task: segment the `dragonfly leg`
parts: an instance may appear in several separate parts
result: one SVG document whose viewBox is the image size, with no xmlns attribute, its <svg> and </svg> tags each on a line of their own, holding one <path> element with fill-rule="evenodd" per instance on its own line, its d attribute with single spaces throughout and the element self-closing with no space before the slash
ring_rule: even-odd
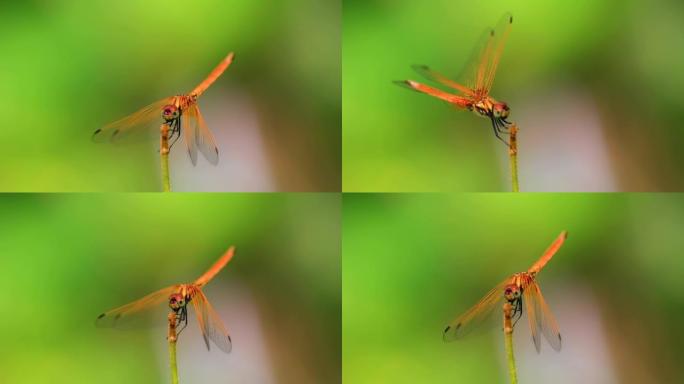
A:
<svg viewBox="0 0 684 384">
<path fill-rule="evenodd" d="M 177 142 L 180 137 L 180 127 L 179 122 L 180 118 L 177 118 L 172 124 L 171 128 L 172 128 L 170 137 L 173 139 L 170 144 L 169 148 L 172 148 L 175 143 Z"/>
<path fill-rule="evenodd" d="M 502 138 L 499 134 L 498 124 L 494 118 L 492 118 L 491 121 L 492 121 L 492 125 L 495 136 L 507 146 L 510 147 L 510 144 Z"/>
<path fill-rule="evenodd" d="M 179 311 L 177 314 L 178 316 L 178 325 L 182 325 L 178 328 L 177 332 L 177 335 L 181 335 L 180 334 L 187 326 L 188 321 L 187 316 L 187 306 L 183 306 Z"/>
<path fill-rule="evenodd" d="M 522 299 L 518 299 L 515 303 L 514 308 L 514 312 L 513 316 L 515 319 L 513 323 L 513 328 L 521 318 L 522 316 Z"/>
</svg>

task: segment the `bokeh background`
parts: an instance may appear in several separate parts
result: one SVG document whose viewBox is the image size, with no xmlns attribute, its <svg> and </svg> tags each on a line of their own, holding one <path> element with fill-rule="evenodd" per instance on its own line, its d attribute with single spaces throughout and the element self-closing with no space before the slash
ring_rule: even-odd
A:
<svg viewBox="0 0 684 384">
<path fill-rule="evenodd" d="M 681 256 L 684 225 L 684 196 L 680 195 L 528 194 L 517 195 L 467 194 L 452 197 L 441 195 L 345 195 L 343 214 L 343 378 L 348 383 L 508 383 L 502 333 L 494 327 L 452 343 L 442 342 L 442 331 L 449 322 L 472 306 L 493 287 L 512 273 L 527 270 L 564 228 L 570 232 L 565 244 L 537 277 L 541 289 L 560 326 L 564 346 L 558 354 L 543 339 L 541 353 L 536 354 L 525 315 L 515 328 L 514 343 L 520 383 L 676 383 L 684 380 L 681 352 L 684 335 L 681 325 L 684 314 L 684 260 Z"/>
<path fill-rule="evenodd" d="M 520 188 L 529 191 L 678 191 L 684 189 L 684 178 L 681 173 L 684 106 L 684 50 L 684 4 L 673 0 L 584 0 L 568 2 L 494 0 L 483 2 L 442 0 L 418 1 L 371 1 L 345 0 L 343 14 L 343 188 L 347 191 L 510 191 L 507 150 L 493 135 L 490 123 L 466 111 L 460 111 L 439 100 L 394 86 L 391 81 L 404 79 L 423 80 L 410 69 L 412 64 L 425 64 L 456 79 L 485 28 L 494 26 L 505 12 L 511 12 L 515 20 L 498 69 L 492 95 L 511 106 L 511 119 L 520 125 L 519 144 Z"/>
<path fill-rule="evenodd" d="M 209 128 L 217 139 L 221 161 L 216 168 L 203 159 L 193 168 L 180 140 L 171 155 L 171 183 L 175 191 L 339 191 L 341 182 L 340 1 L 293 0 L 229 0 L 73 1 L 66 0 L 50 1 L 32 0 L 0 3 L 0 103 L 3 107 L 3 127 L 0 131 L 0 191 L 160 191 L 158 139 L 128 142 L 121 145 L 95 144 L 90 140 L 94 129 L 132 113 L 157 100 L 193 89 L 231 50 L 237 54 L 234 63 L 200 99 L 199 104 Z"/>
<path fill-rule="evenodd" d="M 233 244 L 237 252 L 230 263 L 203 290 L 231 333 L 234 349 L 227 355 L 214 346 L 207 352 L 191 308 L 188 327 L 179 335 L 178 352 L 180 383 L 242 382 L 247 383 L 332 383 L 341 381 L 341 344 L 340 197 L 333 195 L 229 195 L 201 194 L 185 195 L 137 194 L 100 196 L 98 195 L 4 195 L 0 200 L 0 275 L 0 285 L 4 298 L 0 331 L 3 351 L 0 355 L 2 383 L 170 383 L 164 311 L 160 326 L 120 330 L 95 328 L 95 318 L 102 312 L 127 303 L 158 289 L 196 279 Z"/>
</svg>

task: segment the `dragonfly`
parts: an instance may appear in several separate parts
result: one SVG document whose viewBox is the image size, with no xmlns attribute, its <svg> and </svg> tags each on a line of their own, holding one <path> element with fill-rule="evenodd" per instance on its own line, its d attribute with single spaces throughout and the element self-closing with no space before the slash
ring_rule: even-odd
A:
<svg viewBox="0 0 684 384">
<path fill-rule="evenodd" d="M 507 104 L 496 100 L 490 96 L 490 92 L 505 43 L 509 34 L 513 19 L 511 13 L 506 13 L 494 28 L 486 30 L 464 70 L 462 75 L 465 79 L 464 84 L 456 82 L 424 65 L 417 65 L 411 66 L 415 71 L 428 80 L 449 88 L 457 92 L 446 92 L 440 89 L 411 80 L 395 81 L 398 85 L 432 96 L 449 103 L 457 108 L 473 112 L 478 116 L 489 119 L 496 137 L 509 147 L 508 142 L 502 138 L 500 134 L 507 134 L 512 123 L 508 121 L 510 110 Z"/>
<path fill-rule="evenodd" d="M 541 290 L 536 280 L 537 275 L 551 259 L 560 248 L 567 237 L 567 232 L 563 231 L 553 242 L 538 260 L 525 272 L 516 273 L 506 279 L 491 290 L 475 305 L 466 312 L 457 318 L 445 328 L 443 335 L 444 341 L 453 341 L 461 338 L 491 319 L 493 314 L 502 308 L 505 301 L 511 304 L 513 309 L 513 317 L 515 324 L 522 316 L 524 302 L 529 325 L 536 350 L 540 352 L 541 344 L 540 332 L 552 348 L 558 352 L 561 348 L 561 337 L 557 323 L 542 295 Z"/>
<path fill-rule="evenodd" d="M 97 317 L 96 326 L 120 328 L 134 319 L 138 319 L 143 315 L 149 315 L 152 310 L 159 307 L 161 303 L 166 302 L 175 315 L 179 334 L 188 325 L 188 304 L 192 303 L 195 314 L 207 348 L 210 351 L 209 339 L 224 352 L 229 353 L 232 348 L 231 338 L 227 329 L 202 291 L 202 287 L 215 277 L 219 272 L 231 259 L 234 253 L 234 247 L 230 247 L 207 271 L 192 283 L 174 285 L 161 289 L 138 300 L 103 313 Z M 160 320 L 166 319 L 160 316 Z"/>
<path fill-rule="evenodd" d="M 198 149 L 209 162 L 214 165 L 218 164 L 219 152 L 213 135 L 207 126 L 198 106 L 198 99 L 222 74 L 231 65 L 235 54 L 231 52 L 223 59 L 203 81 L 187 94 L 181 94 L 165 98 L 155 102 L 130 115 L 96 130 L 93 135 L 93 141 L 118 141 L 130 133 L 145 128 L 151 128 L 153 122 L 157 121 L 169 126 L 169 134 L 170 148 L 174 145 L 183 133 L 188 153 L 193 165 L 196 165 Z"/>
</svg>

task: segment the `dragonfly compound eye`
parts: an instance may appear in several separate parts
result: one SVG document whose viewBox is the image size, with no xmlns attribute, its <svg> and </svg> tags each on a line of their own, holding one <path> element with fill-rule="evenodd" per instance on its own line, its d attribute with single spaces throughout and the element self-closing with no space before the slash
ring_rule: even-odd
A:
<svg viewBox="0 0 684 384">
<path fill-rule="evenodd" d="M 504 118 L 504 119 L 508 117 L 510 112 L 508 107 L 506 103 L 498 103 L 493 106 L 493 110 L 494 116 L 500 118 Z"/>
<path fill-rule="evenodd" d="M 163 107 L 162 112 L 162 116 L 165 121 L 170 121 L 175 119 L 178 118 L 179 112 L 178 114 L 178 109 L 176 106 L 172 105 L 167 105 Z"/>
</svg>

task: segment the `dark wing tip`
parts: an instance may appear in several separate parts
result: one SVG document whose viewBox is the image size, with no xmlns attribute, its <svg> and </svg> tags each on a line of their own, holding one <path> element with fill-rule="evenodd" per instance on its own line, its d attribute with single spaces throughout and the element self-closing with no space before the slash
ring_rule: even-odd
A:
<svg viewBox="0 0 684 384">
<path fill-rule="evenodd" d="M 420 71 L 429 70 L 429 67 L 426 65 L 413 65 L 410 67 L 417 71 Z"/>
<path fill-rule="evenodd" d="M 95 130 L 91 136 L 91 141 L 93 141 L 97 142 L 102 140 L 103 135 L 101 134 L 102 132 L 102 128 L 99 128 Z"/>
<path fill-rule="evenodd" d="M 100 314 L 97 318 L 98 320 L 104 317 L 105 315 L 105 313 Z"/>
<path fill-rule="evenodd" d="M 188 148 L 188 154 L 191 160 L 192 165 L 195 166 L 196 166 L 197 162 L 197 158 L 196 153 L 194 157 L 193 154 Z"/>
<path fill-rule="evenodd" d="M 454 340 L 455 338 L 455 336 L 452 331 L 454 331 L 454 330 L 451 325 L 449 325 L 444 329 L 443 334 L 443 341 L 445 342 L 449 342 Z M 457 330 L 460 325 L 457 325 L 456 328 Z"/>
<path fill-rule="evenodd" d="M 511 15 L 510 14 L 509 20 L 509 24 L 512 24 L 513 20 L 513 16 Z"/>
</svg>

